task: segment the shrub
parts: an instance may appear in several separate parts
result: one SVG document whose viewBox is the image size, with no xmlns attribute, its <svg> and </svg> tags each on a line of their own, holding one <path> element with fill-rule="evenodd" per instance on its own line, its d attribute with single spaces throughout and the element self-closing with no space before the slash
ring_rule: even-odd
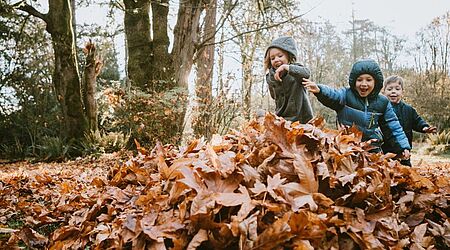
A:
<svg viewBox="0 0 450 250">
<path fill-rule="evenodd" d="M 197 107 L 194 107 L 194 114 L 192 120 L 193 133 L 197 137 L 203 136 L 207 139 L 211 138 L 213 134 L 219 134 L 223 135 L 233 128 L 237 128 L 237 124 L 243 122 L 242 119 L 242 103 L 235 97 L 227 97 L 227 93 L 222 93 L 217 96 L 212 98 L 212 100 L 207 103 L 197 103 Z"/>
<path fill-rule="evenodd" d="M 427 142 L 431 145 L 435 145 L 450 144 L 450 129 L 449 131 L 445 131 L 444 129 L 444 131 L 434 134 L 428 134 Z"/>
<path fill-rule="evenodd" d="M 83 152 L 83 154 L 88 155 L 94 154 L 109 153 L 119 151 L 126 148 L 130 138 L 130 134 L 125 134 L 121 132 L 103 132 L 97 131 L 95 132 L 91 131 L 85 135 L 85 141 L 82 142 L 81 145 Z"/>
<path fill-rule="evenodd" d="M 109 111 L 106 116 L 99 117 L 100 127 L 106 131 L 119 131 L 123 133 L 130 133 L 131 138 L 136 140 L 144 146 L 153 146 L 158 140 L 164 144 L 168 143 L 177 144 L 180 140 L 184 118 L 186 94 L 184 90 L 176 88 L 162 93 L 152 92 L 154 93 L 146 93 L 136 88 L 126 92 L 122 89 L 118 88 L 114 89 L 110 88 L 105 96 L 108 99 L 99 105 L 102 107 L 108 107 Z"/>
<path fill-rule="evenodd" d="M 12 160 L 17 159 L 22 159 L 26 157 L 27 152 L 24 146 L 16 136 L 15 138 L 15 142 L 16 143 L 12 144 L 7 143 L 0 145 L 0 157 L 3 158 Z"/>
<path fill-rule="evenodd" d="M 40 142 L 36 147 L 37 156 L 39 160 L 46 161 L 62 161 L 68 158 L 70 152 L 75 153 L 76 149 L 69 141 L 68 143 L 59 137 L 43 136 Z"/>
<path fill-rule="evenodd" d="M 424 147 L 423 149 L 424 153 L 433 155 L 446 154 L 450 154 L 450 131 L 442 131 L 442 132 L 434 134 L 428 134 L 428 138 L 426 139 L 428 146 Z"/>
</svg>

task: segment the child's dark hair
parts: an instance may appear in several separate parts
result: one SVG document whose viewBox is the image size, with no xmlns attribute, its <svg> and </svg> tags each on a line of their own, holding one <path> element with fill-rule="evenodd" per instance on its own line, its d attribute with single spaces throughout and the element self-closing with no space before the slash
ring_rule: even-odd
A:
<svg viewBox="0 0 450 250">
<path fill-rule="evenodd" d="M 268 72 L 266 71 L 271 68 L 271 63 L 269 50 L 273 48 L 269 48 L 264 59 L 264 72 Z M 284 51 L 288 56 L 288 64 L 291 64 L 296 62 L 296 57 L 287 51 L 280 48 L 277 48 Z"/>
<path fill-rule="evenodd" d="M 397 75 L 392 75 L 385 79 L 384 83 L 384 87 L 385 89 L 387 85 L 394 82 L 398 82 L 402 88 L 403 90 L 404 86 L 404 82 L 403 78 Z"/>
</svg>

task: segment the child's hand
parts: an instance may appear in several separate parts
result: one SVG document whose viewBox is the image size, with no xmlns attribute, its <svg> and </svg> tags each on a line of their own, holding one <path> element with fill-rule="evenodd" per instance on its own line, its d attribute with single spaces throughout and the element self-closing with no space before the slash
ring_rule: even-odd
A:
<svg viewBox="0 0 450 250">
<path fill-rule="evenodd" d="M 424 127 L 423 130 L 424 133 L 436 133 L 437 131 L 437 127 L 431 126 L 429 127 Z"/>
<path fill-rule="evenodd" d="M 364 142 L 363 141 L 362 147 L 365 148 L 370 147 L 372 143 L 375 143 L 379 140 L 375 139 L 370 139 L 368 140 Z"/>
<path fill-rule="evenodd" d="M 408 158 L 409 160 L 411 155 L 409 150 L 407 149 L 405 149 L 402 154 L 402 158 L 406 160 L 407 160 Z"/>
<path fill-rule="evenodd" d="M 306 79 L 304 78 L 302 83 L 303 85 L 306 89 L 308 91 L 312 93 L 316 94 L 320 92 L 320 89 L 316 83 L 311 81 L 312 80 Z"/>
<path fill-rule="evenodd" d="M 274 76 L 275 80 L 280 81 L 282 81 L 281 77 L 283 77 L 288 71 L 289 73 L 289 65 L 285 64 L 282 65 L 275 70 L 275 72 Z"/>
</svg>

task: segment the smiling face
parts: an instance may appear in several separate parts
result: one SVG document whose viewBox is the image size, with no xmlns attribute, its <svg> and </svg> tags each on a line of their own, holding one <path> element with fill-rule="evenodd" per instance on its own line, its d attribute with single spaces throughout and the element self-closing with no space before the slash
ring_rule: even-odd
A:
<svg viewBox="0 0 450 250">
<path fill-rule="evenodd" d="M 373 91 L 375 84 L 375 79 L 369 74 L 362 74 L 356 79 L 355 88 L 356 90 L 361 97 L 366 97 Z"/>
<path fill-rule="evenodd" d="M 403 88 L 399 81 L 395 81 L 387 84 L 386 85 L 384 89 L 384 95 L 388 97 L 389 100 L 393 103 L 398 104 L 401 100 L 403 96 Z"/>
<path fill-rule="evenodd" d="M 276 48 L 271 48 L 269 51 L 269 56 L 270 62 L 273 68 L 277 69 L 279 67 L 284 64 L 288 64 L 289 60 L 289 56 L 287 52 L 283 50 Z"/>
</svg>

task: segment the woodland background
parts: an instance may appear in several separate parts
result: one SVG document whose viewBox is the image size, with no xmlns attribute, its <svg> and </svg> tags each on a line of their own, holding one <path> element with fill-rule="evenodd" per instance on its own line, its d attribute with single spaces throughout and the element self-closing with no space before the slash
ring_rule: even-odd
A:
<svg viewBox="0 0 450 250">
<path fill-rule="evenodd" d="M 379 62 L 385 75 L 398 74 L 406 79 L 406 101 L 414 106 L 429 123 L 438 127 L 448 146 L 450 119 L 449 61 L 450 57 L 450 12 L 430 20 L 427 26 L 418 31 L 414 41 L 408 41 L 369 20 L 349 17 L 351 28 L 341 33 L 332 23 L 310 21 L 302 16 L 307 10 L 298 9 L 298 0 L 257 0 L 253 1 L 219 0 L 152 1 L 148 0 L 74 0 L 22 1 L 0 0 L 0 158 L 11 160 L 30 158 L 45 160 L 61 160 L 76 156 L 112 152 L 127 148 L 135 148 L 135 140 L 146 147 L 157 142 L 179 144 L 192 138 L 204 137 L 208 139 L 215 133 L 223 134 L 238 127 L 261 110 L 273 111 L 274 102 L 270 98 L 264 79 L 262 63 L 265 50 L 273 38 L 283 35 L 292 35 L 298 43 L 299 59 L 312 70 L 312 80 L 337 86 L 347 86 L 347 77 L 352 64 L 356 59 L 371 57 Z M 103 27 L 75 19 L 74 13 L 85 6 L 96 6 L 108 9 L 108 25 Z M 325 118 L 329 126 L 334 126 L 334 113 L 318 103 L 312 95 L 315 114 Z M 116 36 L 125 36 L 126 62 L 118 56 Z M 225 58 L 235 57 L 233 64 L 240 66 L 240 77 L 226 72 L 230 65 Z M 397 59 L 406 55 L 413 59 L 409 64 Z M 124 75 L 118 68 L 125 63 Z M 169 8 L 178 9 L 174 14 L 169 13 Z M 118 15 L 124 19 L 117 22 Z"/>
</svg>

